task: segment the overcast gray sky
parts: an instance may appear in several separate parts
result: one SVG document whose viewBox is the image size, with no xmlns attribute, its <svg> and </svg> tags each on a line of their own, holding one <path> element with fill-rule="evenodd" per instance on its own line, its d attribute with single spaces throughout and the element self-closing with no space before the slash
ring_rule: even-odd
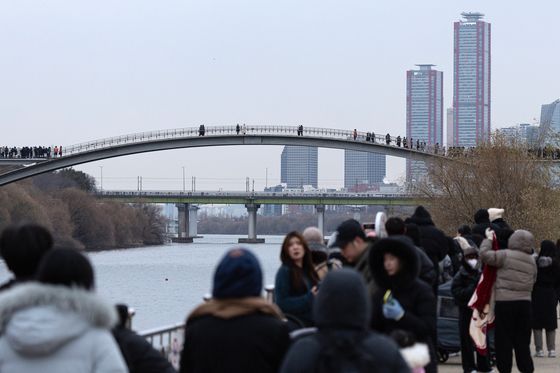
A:
<svg viewBox="0 0 560 373">
<path fill-rule="evenodd" d="M 444 72 L 445 108 L 452 104 L 453 24 L 463 11 L 481 11 L 492 25 L 492 128 L 532 121 L 540 116 L 540 105 L 560 97 L 558 25 L 560 2 L 551 0 L 532 2 L 473 0 L 376 1 L 372 0 L 284 0 L 280 1 L 252 0 L 148 1 L 0 0 L 0 116 L 2 145 L 67 145 L 99 138 L 149 130 L 220 124 L 287 124 L 403 133 L 405 128 L 405 71 L 418 63 L 431 63 Z M 197 176 L 197 189 L 243 189 L 245 176 L 256 178 L 256 188 L 263 187 L 267 167 L 270 185 L 279 182 L 281 147 L 232 147 L 158 152 L 103 161 L 78 167 L 98 178 L 103 165 L 104 188 L 136 188 L 136 176 L 143 175 L 145 189 L 178 189 L 182 187 L 182 165 L 187 168 L 187 177 Z M 320 150 L 319 169 L 320 186 L 341 187 L 343 182 L 343 151 Z M 390 159 L 387 168 L 390 181 L 402 177 L 405 161 Z"/>
</svg>

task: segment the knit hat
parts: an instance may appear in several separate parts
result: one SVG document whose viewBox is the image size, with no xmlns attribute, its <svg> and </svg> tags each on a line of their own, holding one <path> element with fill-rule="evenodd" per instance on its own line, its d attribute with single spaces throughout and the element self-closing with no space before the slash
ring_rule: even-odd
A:
<svg viewBox="0 0 560 373">
<path fill-rule="evenodd" d="M 463 256 L 467 257 L 466 256 L 474 254 L 478 254 L 478 249 L 474 243 L 474 242 L 463 237 L 457 237 L 453 239 L 459 244 L 459 245 L 463 253 Z"/>
<path fill-rule="evenodd" d="M 248 250 L 241 248 L 236 248 L 227 252 L 220 262 L 214 274 L 213 293 L 213 297 L 218 299 L 229 298 L 236 298 L 260 296 L 261 295 L 263 279 L 261 268 L 257 258 Z"/>
<path fill-rule="evenodd" d="M 503 217 L 504 209 L 496 208 L 489 208 L 488 210 L 489 218 L 490 222 L 492 222 Z"/>
</svg>

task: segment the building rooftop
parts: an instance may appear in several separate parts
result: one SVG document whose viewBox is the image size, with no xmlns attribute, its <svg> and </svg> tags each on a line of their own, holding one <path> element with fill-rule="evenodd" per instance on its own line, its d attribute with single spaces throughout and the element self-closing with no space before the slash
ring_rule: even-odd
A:
<svg viewBox="0 0 560 373">
<path fill-rule="evenodd" d="M 469 22 L 475 22 L 484 18 L 484 14 L 483 13 L 475 12 L 463 12 L 461 14 L 466 21 Z"/>
</svg>

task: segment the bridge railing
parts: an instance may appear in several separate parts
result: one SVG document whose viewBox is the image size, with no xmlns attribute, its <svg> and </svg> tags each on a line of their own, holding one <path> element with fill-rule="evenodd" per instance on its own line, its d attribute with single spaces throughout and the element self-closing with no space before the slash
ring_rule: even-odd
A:
<svg viewBox="0 0 560 373">
<path fill-rule="evenodd" d="M 132 191 L 116 191 L 104 190 L 102 191 L 97 191 L 95 195 L 102 196 L 143 196 L 188 197 L 220 196 L 227 197 L 246 197 L 250 198 L 269 197 L 301 197 L 344 198 L 413 198 L 413 195 L 405 193 L 366 193 L 336 192 L 255 192 L 231 191 L 201 191 L 197 192 L 183 191 L 152 191 L 148 190 Z"/>
<path fill-rule="evenodd" d="M 68 155 L 120 145 L 138 143 L 163 139 L 175 139 L 195 137 L 200 136 L 199 127 L 190 127 L 186 128 L 180 128 L 136 133 L 107 138 L 66 146 L 63 154 Z M 223 126 L 213 126 L 205 127 L 203 136 L 212 136 L 235 135 L 243 136 L 258 135 L 290 135 L 296 137 L 298 136 L 298 126 L 264 125 L 256 125 L 242 126 L 238 134 L 235 125 L 225 125 Z M 359 131 L 345 130 L 314 127 L 304 127 L 302 135 L 307 137 L 324 138 L 332 138 L 344 140 L 367 141 L 375 142 L 382 145 L 390 146 L 397 143 L 397 137 L 394 136 L 390 137 L 390 144 L 386 143 L 386 136 L 374 135 L 374 140 L 369 133 Z"/>
</svg>

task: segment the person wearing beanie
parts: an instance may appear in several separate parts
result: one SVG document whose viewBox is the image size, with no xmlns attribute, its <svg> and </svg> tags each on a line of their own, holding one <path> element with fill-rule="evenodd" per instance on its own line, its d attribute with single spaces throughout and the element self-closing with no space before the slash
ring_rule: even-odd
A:
<svg viewBox="0 0 560 373">
<path fill-rule="evenodd" d="M 280 371 L 282 373 L 331 372 L 382 372 L 409 373 L 410 369 L 403 359 L 395 342 L 384 336 L 369 330 L 371 315 L 371 302 L 363 279 L 360 274 L 351 269 L 345 268 L 338 271 L 329 272 L 322 284 L 313 307 L 313 312 L 318 330 L 315 334 L 301 338 L 294 343 L 287 354 Z"/>
<path fill-rule="evenodd" d="M 428 346 L 430 353 L 430 362 L 426 367 L 426 373 L 437 372 L 436 343 L 436 308 L 437 302 L 431 288 L 418 278 L 419 269 L 418 262 L 418 257 L 413 246 L 408 241 L 389 237 L 377 241 L 371 249 L 369 260 L 372 272 L 379 289 L 372 298 L 372 329 L 388 335 L 399 329 L 412 334 L 417 341 Z"/>
<path fill-rule="evenodd" d="M 478 284 L 481 274 L 481 264 L 479 260 L 479 251 L 474 242 L 463 237 L 456 237 L 454 240 L 461 249 L 462 253 L 461 267 L 454 277 L 452 282 L 451 291 L 455 301 L 459 309 L 459 327 L 461 347 L 461 359 L 463 372 L 468 373 L 473 371 L 482 372 L 491 372 L 491 367 L 488 357 L 480 354 L 476 351 L 476 364 L 475 361 L 475 347 L 472 339 L 469 333 L 469 329 L 473 311 L 468 304 Z"/>
<path fill-rule="evenodd" d="M 246 372 L 250 371 L 267 372 L 277 372 L 290 342 L 288 328 L 283 320 L 284 316 L 277 306 L 268 302 L 261 296 L 263 279 L 260 265 L 256 257 L 248 250 L 241 248 L 235 248 L 226 253 L 215 270 L 211 300 L 198 306 L 188 316 L 185 327 L 184 347 L 181 353 L 180 372 Z"/>
<path fill-rule="evenodd" d="M 507 373 L 512 371 L 512 350 L 515 350 L 516 361 L 519 371 L 529 373 L 535 371 L 530 351 L 531 325 L 531 295 L 537 274 L 537 268 L 533 254 L 535 247 L 535 240 L 532 234 L 525 230 L 516 230 L 508 240 L 508 248 L 496 251 L 492 250 L 492 242 L 495 237 L 493 230 L 487 229 L 486 238 L 481 245 L 480 258 L 483 264 L 497 267 L 497 274 L 495 284 L 495 335 L 496 359 L 498 371 Z"/>
<path fill-rule="evenodd" d="M 449 249 L 449 243 L 445 234 L 435 226 L 429 212 L 422 206 L 418 206 L 412 216 L 406 220 L 406 223 L 413 223 L 417 225 L 420 231 L 421 246 L 432 261 L 434 268 L 436 271 L 436 278 L 440 278 L 440 268 L 439 263 L 448 255 Z M 437 294 L 437 288 L 439 284 L 436 281 L 433 288 L 434 294 Z"/>
</svg>

